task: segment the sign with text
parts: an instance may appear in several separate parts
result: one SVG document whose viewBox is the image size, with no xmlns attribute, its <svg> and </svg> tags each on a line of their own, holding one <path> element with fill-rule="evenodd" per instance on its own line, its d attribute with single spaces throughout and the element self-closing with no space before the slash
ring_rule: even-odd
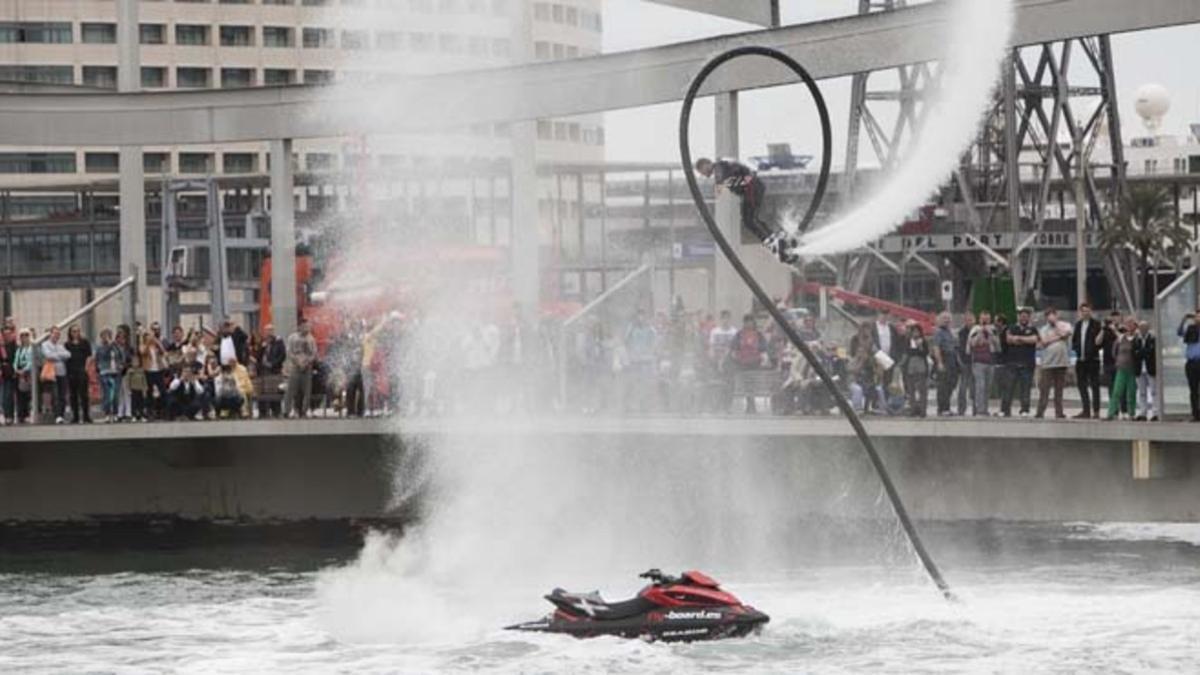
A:
<svg viewBox="0 0 1200 675">
<path fill-rule="evenodd" d="M 887 236 L 876 242 L 877 249 L 885 253 L 904 253 L 912 251 L 928 251 L 932 253 L 946 253 L 979 250 L 981 244 L 996 250 L 1008 251 L 1021 244 L 1031 237 L 1034 239 L 1025 248 L 1048 249 L 1074 249 L 1076 245 L 1076 232 L 1052 232 L 1030 233 L 995 232 L 975 235 L 961 234 L 931 234 Z M 1086 232 L 1084 244 L 1088 248 L 1098 248 L 1098 235 L 1094 232 Z"/>
</svg>

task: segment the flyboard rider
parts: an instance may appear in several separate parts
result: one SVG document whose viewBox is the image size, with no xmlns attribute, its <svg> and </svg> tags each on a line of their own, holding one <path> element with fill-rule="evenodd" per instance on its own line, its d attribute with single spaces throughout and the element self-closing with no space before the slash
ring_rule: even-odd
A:
<svg viewBox="0 0 1200 675">
<path fill-rule="evenodd" d="M 695 170 L 702 176 L 713 179 L 716 193 L 726 189 L 740 198 L 742 226 L 750 232 L 782 262 L 792 264 L 798 262 L 798 258 L 793 251 L 796 245 L 795 239 L 782 229 L 765 223 L 759 217 L 758 213 L 766 193 L 765 186 L 753 170 L 736 160 L 699 158 L 695 163 Z"/>
</svg>

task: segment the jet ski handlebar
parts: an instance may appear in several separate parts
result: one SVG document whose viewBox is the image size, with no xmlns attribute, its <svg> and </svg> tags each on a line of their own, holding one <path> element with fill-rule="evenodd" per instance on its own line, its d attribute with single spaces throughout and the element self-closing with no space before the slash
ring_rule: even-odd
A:
<svg viewBox="0 0 1200 675">
<path fill-rule="evenodd" d="M 670 584 L 679 582 L 679 578 L 664 574 L 659 568 L 653 568 L 640 574 L 638 578 L 643 578 L 651 580 L 655 584 Z"/>
</svg>

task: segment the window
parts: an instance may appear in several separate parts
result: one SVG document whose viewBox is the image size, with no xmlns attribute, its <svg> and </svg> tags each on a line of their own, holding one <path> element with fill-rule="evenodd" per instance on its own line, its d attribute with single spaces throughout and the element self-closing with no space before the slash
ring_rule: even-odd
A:
<svg viewBox="0 0 1200 675">
<path fill-rule="evenodd" d="M 176 72 L 176 86 L 180 88 L 206 88 L 211 86 L 210 77 L 211 79 L 210 69 L 203 67 L 177 67 Z"/>
<path fill-rule="evenodd" d="M 1188 164 L 1187 173 L 1192 174 L 1200 173 L 1200 155 L 1192 155 L 1188 157 Z"/>
<path fill-rule="evenodd" d="M 179 173 L 203 174 L 211 173 L 213 154 L 204 152 L 181 152 L 179 155 Z"/>
<path fill-rule="evenodd" d="M 385 51 L 396 51 L 403 48 L 403 33 L 396 31 L 379 31 L 376 35 L 376 48 Z"/>
<path fill-rule="evenodd" d="M 368 49 L 370 41 L 369 32 L 365 30 L 342 30 L 341 45 L 343 49 L 352 50 L 359 50 Z"/>
<path fill-rule="evenodd" d="M 552 46 L 552 52 L 554 60 L 562 60 L 565 56 L 565 50 L 564 45 L 555 42 Z"/>
<path fill-rule="evenodd" d="M 334 41 L 334 33 L 332 29 L 324 28 L 305 27 L 303 30 L 303 48 L 332 48 Z"/>
<path fill-rule="evenodd" d="M 540 140 L 552 140 L 553 134 L 551 121 L 539 120 L 537 123 L 537 138 Z"/>
<path fill-rule="evenodd" d="M 574 7 L 566 7 L 565 22 L 566 23 L 571 26 L 577 26 L 579 23 L 579 10 Z"/>
<path fill-rule="evenodd" d="M 85 172 L 90 173 L 118 173 L 118 154 L 114 152 L 87 152 L 85 155 Z"/>
<path fill-rule="evenodd" d="M 262 31 L 262 42 L 264 47 L 278 47 L 287 48 L 293 46 L 293 28 L 284 26 L 263 26 Z"/>
<path fill-rule="evenodd" d="M 445 14 L 459 13 L 460 9 L 458 0 L 439 0 L 438 7 L 438 12 Z"/>
<path fill-rule="evenodd" d="M 487 38 L 480 36 L 470 36 L 469 41 L 468 50 L 471 55 L 476 56 L 487 56 L 489 51 L 489 47 Z"/>
<path fill-rule="evenodd" d="M 602 30 L 602 24 L 601 15 L 598 13 L 594 13 L 587 10 L 582 10 L 580 13 L 580 26 L 591 31 L 598 32 Z"/>
<path fill-rule="evenodd" d="M 333 81 L 333 71 L 329 70 L 319 70 L 307 69 L 303 71 L 303 78 L 304 84 L 315 85 L 331 84 Z"/>
<path fill-rule="evenodd" d="M 452 54 L 461 53 L 463 50 L 462 42 L 460 36 L 453 34 L 439 34 L 439 48 L 442 53 L 448 53 Z"/>
<path fill-rule="evenodd" d="M 0 43 L 72 43 L 72 25 L 67 22 L 0 22 Z"/>
<path fill-rule="evenodd" d="M 251 4 L 251 0 L 219 0 L 220 4 Z"/>
<path fill-rule="evenodd" d="M 511 43 L 509 39 L 505 38 L 495 38 L 492 43 L 492 56 L 506 58 L 511 55 Z"/>
<path fill-rule="evenodd" d="M 306 167 L 308 171 L 330 171 L 334 170 L 335 156 L 333 153 L 307 153 L 305 156 Z"/>
<path fill-rule="evenodd" d="M 190 45 L 201 46 L 209 44 L 209 33 L 210 27 L 206 25 L 188 24 L 176 24 L 175 29 L 175 42 L 179 45 Z"/>
<path fill-rule="evenodd" d="M 534 19 L 542 21 L 548 21 L 550 18 L 550 3 L 538 2 L 534 4 Z"/>
<path fill-rule="evenodd" d="M 117 68 L 114 66 L 85 66 L 82 67 L 82 83 L 86 86 L 113 89 L 117 88 Z"/>
<path fill-rule="evenodd" d="M 572 45 L 566 45 L 565 52 L 565 56 L 568 58 L 577 58 L 580 53 L 579 47 Z"/>
<path fill-rule="evenodd" d="M 248 47 L 254 44 L 252 27 L 248 26 L 221 26 L 219 30 L 221 46 L 242 47 Z"/>
<path fill-rule="evenodd" d="M 0 174 L 27 174 L 76 173 L 76 157 L 74 152 L 44 153 L 10 152 L 0 154 Z"/>
<path fill-rule="evenodd" d="M 554 4 L 552 7 L 552 18 L 555 23 L 563 23 L 564 19 L 564 9 L 563 5 L 559 4 Z"/>
<path fill-rule="evenodd" d="M 329 0 L 302 0 L 302 5 L 307 6 L 325 6 L 330 4 Z"/>
<path fill-rule="evenodd" d="M 264 70 L 264 85 L 269 86 L 275 86 L 290 85 L 295 82 L 295 74 L 293 70 L 287 69 L 278 69 L 268 68 Z"/>
<path fill-rule="evenodd" d="M 221 68 L 221 88 L 241 88 L 254 86 L 254 70 L 249 68 Z"/>
<path fill-rule="evenodd" d="M 433 33 L 413 33 L 410 37 L 410 44 L 413 51 L 418 52 L 430 52 L 434 50 L 435 44 L 435 37 Z"/>
<path fill-rule="evenodd" d="M 57 65 L 0 65 L 0 80 L 23 82 L 32 82 L 48 84 L 65 84 L 69 85 L 74 83 L 73 67 Z"/>
<path fill-rule="evenodd" d="M 434 9 L 432 0 L 409 0 L 409 10 L 413 12 L 422 13 L 432 13 Z"/>
<path fill-rule="evenodd" d="M 293 5 L 295 0 L 262 0 L 262 4 L 267 5 Z"/>
<path fill-rule="evenodd" d="M 165 67 L 141 67 L 141 86 L 148 89 L 159 88 L 165 88 L 167 85 L 167 76 Z"/>
<path fill-rule="evenodd" d="M 151 45 L 158 45 L 165 44 L 166 40 L 166 28 L 164 24 L 140 24 L 139 28 L 140 40 L 140 44 Z"/>
<path fill-rule="evenodd" d="M 486 0 L 466 0 L 466 8 L 468 12 L 476 14 L 482 14 L 486 13 Z"/>
<path fill-rule="evenodd" d="M 554 128 L 554 140 L 559 141 L 563 141 L 567 140 L 567 124 L 562 122 L 554 122 L 553 126 Z"/>
<path fill-rule="evenodd" d="M 237 173 L 255 173 L 257 170 L 257 153 L 230 153 L 228 152 L 223 154 L 222 160 L 223 172 L 228 174 Z"/>
<path fill-rule="evenodd" d="M 170 154 L 165 152 L 143 152 L 143 173 L 158 174 L 170 173 L 171 168 L 170 161 Z"/>
<path fill-rule="evenodd" d="M 81 42 L 89 44 L 116 44 L 116 25 L 113 23 L 85 23 L 81 23 Z"/>
<path fill-rule="evenodd" d="M 539 60 L 546 60 L 550 58 L 550 43 L 543 41 L 535 41 L 535 58 Z"/>
</svg>

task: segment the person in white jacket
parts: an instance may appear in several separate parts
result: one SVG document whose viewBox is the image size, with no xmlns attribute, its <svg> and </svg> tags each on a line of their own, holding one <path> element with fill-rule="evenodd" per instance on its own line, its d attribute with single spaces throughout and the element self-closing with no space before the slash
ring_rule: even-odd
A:
<svg viewBox="0 0 1200 675">
<path fill-rule="evenodd" d="M 67 361 L 70 357 L 70 353 L 61 341 L 61 329 L 56 326 L 51 328 L 49 336 L 41 345 L 41 355 L 44 361 L 53 365 L 54 379 L 52 383 L 47 379 L 43 378 L 46 384 L 51 386 L 54 416 L 56 424 L 63 424 L 65 420 L 65 412 L 67 392 Z"/>
</svg>

